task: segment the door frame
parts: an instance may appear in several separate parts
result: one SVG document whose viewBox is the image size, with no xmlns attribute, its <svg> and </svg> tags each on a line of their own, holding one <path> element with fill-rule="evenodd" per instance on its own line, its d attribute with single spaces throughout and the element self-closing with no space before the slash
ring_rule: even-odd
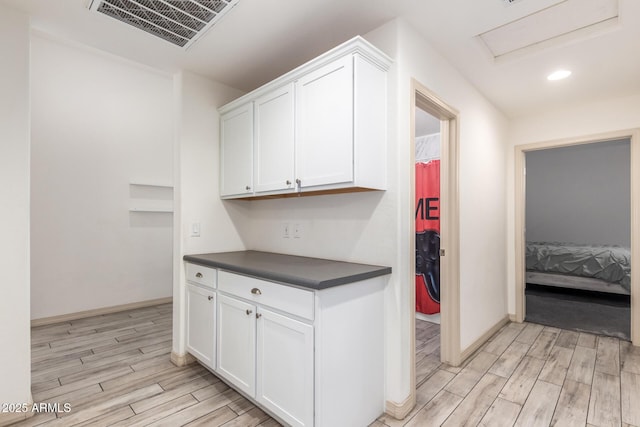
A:
<svg viewBox="0 0 640 427">
<path fill-rule="evenodd" d="M 547 141 L 515 146 L 515 155 L 514 159 L 515 171 L 515 219 L 514 223 L 515 255 L 515 321 L 523 323 L 526 311 L 525 302 L 525 205 L 526 199 L 525 154 L 532 151 L 624 139 L 630 139 L 630 172 L 631 186 L 630 190 L 631 218 L 630 228 L 631 238 L 631 271 L 631 340 L 634 345 L 640 345 L 640 304 L 638 300 L 640 296 L 640 274 L 632 274 L 640 271 L 640 218 L 640 129 L 631 129 L 563 139 Z"/>
<path fill-rule="evenodd" d="M 459 239 L 459 166 L 459 112 L 445 103 L 436 95 L 415 79 L 411 79 L 410 160 L 411 185 L 409 203 L 411 203 L 411 234 L 409 240 L 409 253 L 415 253 L 415 114 L 418 107 L 440 120 L 441 143 L 440 196 L 440 213 L 441 249 L 445 250 L 445 255 L 441 257 L 440 266 L 441 283 L 446 283 L 441 288 L 441 315 L 440 350 L 442 362 L 456 367 L 461 363 L 460 324 Z M 407 313 L 411 318 L 411 386 L 412 400 L 415 400 L 416 379 L 415 366 L 415 262 L 411 262 L 408 282 L 411 289 Z"/>
</svg>

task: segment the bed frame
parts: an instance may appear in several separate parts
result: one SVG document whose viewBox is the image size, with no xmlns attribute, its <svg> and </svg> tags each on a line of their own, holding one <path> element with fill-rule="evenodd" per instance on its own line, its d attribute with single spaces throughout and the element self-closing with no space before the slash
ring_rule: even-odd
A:
<svg viewBox="0 0 640 427">
<path fill-rule="evenodd" d="M 584 290 L 617 294 L 626 295 L 630 295 L 629 291 L 619 284 L 607 282 L 599 279 L 548 273 L 543 273 L 531 271 L 526 271 L 526 283 L 545 286 L 549 286 Z"/>
</svg>

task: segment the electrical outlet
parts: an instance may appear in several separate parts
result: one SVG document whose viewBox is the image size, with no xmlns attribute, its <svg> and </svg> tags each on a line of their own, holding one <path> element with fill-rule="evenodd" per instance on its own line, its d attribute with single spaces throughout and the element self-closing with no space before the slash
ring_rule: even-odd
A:
<svg viewBox="0 0 640 427">
<path fill-rule="evenodd" d="M 293 226 L 293 237 L 297 239 L 302 238 L 302 225 L 299 223 L 295 223 Z"/>
<path fill-rule="evenodd" d="M 282 237 L 285 238 L 290 238 L 291 234 L 291 228 L 289 223 L 283 223 L 282 226 Z"/>
</svg>

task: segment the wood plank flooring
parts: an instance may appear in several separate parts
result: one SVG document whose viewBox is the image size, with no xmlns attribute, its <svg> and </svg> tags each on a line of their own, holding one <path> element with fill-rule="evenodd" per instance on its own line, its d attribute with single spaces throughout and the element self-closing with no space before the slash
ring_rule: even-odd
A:
<svg viewBox="0 0 640 427">
<path fill-rule="evenodd" d="M 371 427 L 430 426 L 640 426 L 640 349 L 625 341 L 527 323 L 505 325 L 461 367 L 452 367 L 439 362 L 440 344 L 439 325 L 416 321 L 416 363 L 417 405 L 404 420 L 396 420 L 383 414 Z M 71 412 L 43 412 L 15 426 L 180 426 L 271 427 L 281 425 L 198 364 L 178 368 L 170 362 L 172 325 L 171 304 L 157 306 L 32 328 L 32 394 L 35 402 L 71 404 Z"/>
<path fill-rule="evenodd" d="M 172 326 L 172 304 L 158 306 L 93 317 L 52 325 L 32 328 L 32 392 L 35 403 L 70 404 L 71 412 L 42 412 L 14 426 L 179 426 L 272 427 L 281 425 L 197 363 L 184 367 L 177 367 L 170 362 Z"/>
<path fill-rule="evenodd" d="M 416 351 L 417 405 L 405 420 L 399 421 L 383 415 L 372 425 L 378 427 L 423 426 L 601 426 L 640 426 L 640 348 L 619 339 L 569 331 L 529 323 L 505 325 L 462 366 L 455 368 L 439 363 L 439 326 L 416 320 Z"/>
</svg>

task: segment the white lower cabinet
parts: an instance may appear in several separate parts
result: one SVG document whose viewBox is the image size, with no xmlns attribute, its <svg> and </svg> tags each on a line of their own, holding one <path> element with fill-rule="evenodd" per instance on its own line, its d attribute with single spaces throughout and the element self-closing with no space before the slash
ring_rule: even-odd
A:
<svg viewBox="0 0 640 427">
<path fill-rule="evenodd" d="M 220 294 L 218 305 L 219 320 L 218 339 L 218 363 L 217 372 L 239 390 L 251 397 L 284 421 L 293 426 L 313 426 L 313 326 L 224 294 Z"/>
<path fill-rule="evenodd" d="M 215 333 L 216 329 L 215 325 L 216 321 L 216 295 L 215 291 L 192 284 L 188 283 L 186 287 L 186 304 L 187 308 L 186 337 L 187 350 L 202 363 L 211 369 L 215 369 Z"/>
<path fill-rule="evenodd" d="M 228 296 L 220 294 L 218 301 L 218 340 L 217 353 L 218 361 L 217 372 L 241 391 L 254 398 L 256 380 L 255 376 L 256 338 L 256 320 L 255 316 L 256 306 Z"/>
<path fill-rule="evenodd" d="M 378 277 L 322 290 L 305 289 L 225 271 L 192 266 L 187 268 L 186 304 L 187 342 L 188 351 L 233 387 L 286 425 L 297 427 L 348 427 L 368 425 L 384 412 L 384 373 L 383 294 L 385 279 Z"/>
<path fill-rule="evenodd" d="M 283 420 L 294 426 L 313 426 L 314 366 L 314 341 L 313 326 L 276 313 L 266 309 L 259 309 L 257 323 L 257 369 L 256 400 Z"/>
</svg>

